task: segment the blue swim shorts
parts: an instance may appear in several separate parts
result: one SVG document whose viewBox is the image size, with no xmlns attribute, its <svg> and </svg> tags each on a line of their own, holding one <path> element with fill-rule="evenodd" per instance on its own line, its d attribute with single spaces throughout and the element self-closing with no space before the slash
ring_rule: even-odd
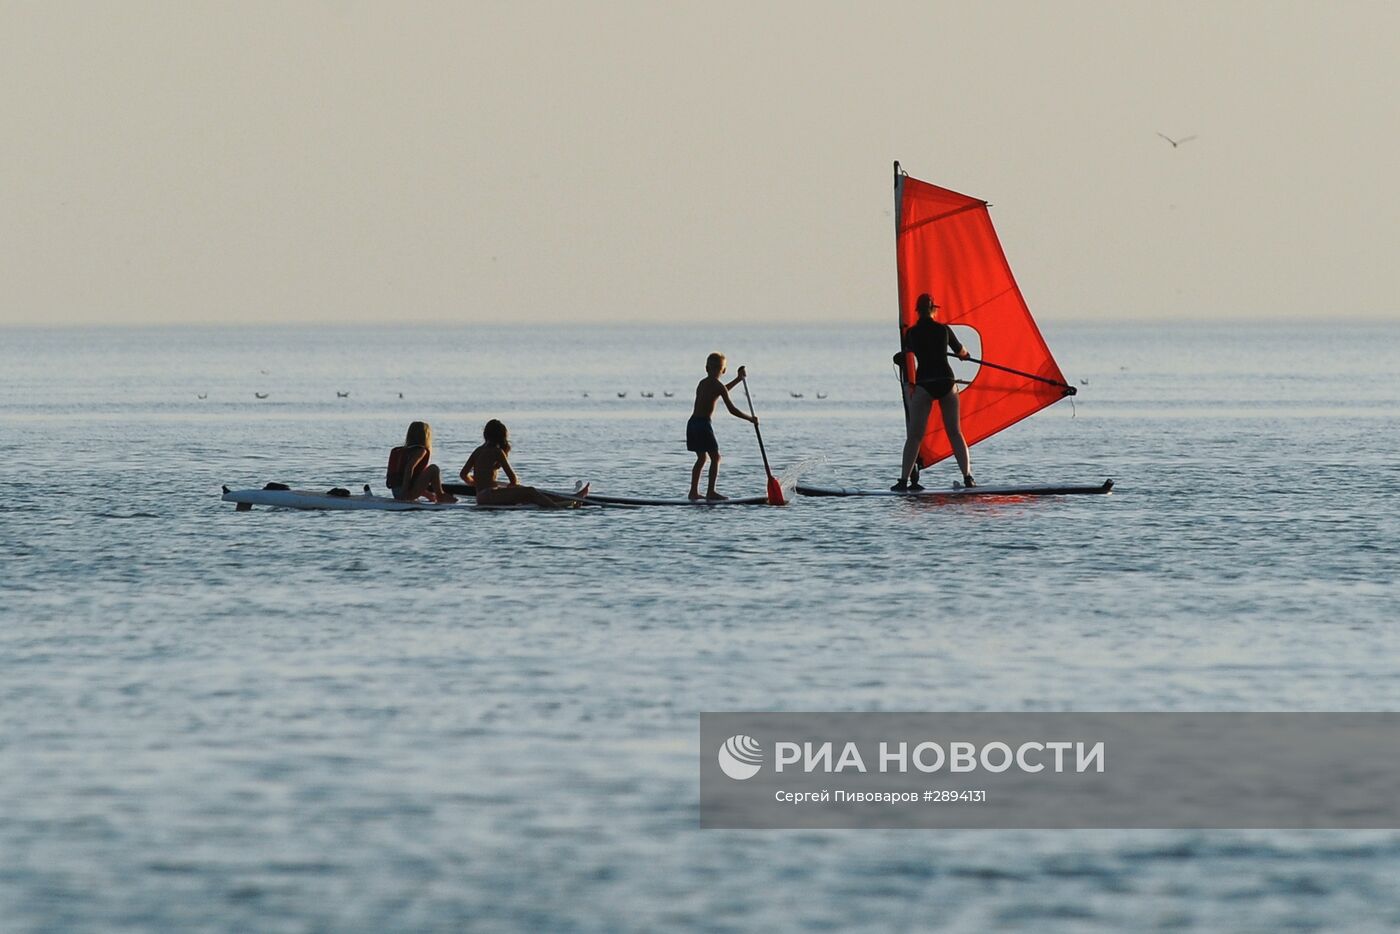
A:
<svg viewBox="0 0 1400 934">
<path fill-rule="evenodd" d="M 686 428 L 686 444 L 687 450 L 698 453 L 718 454 L 718 445 L 710 419 L 698 416 L 694 416 L 689 419 Z"/>
</svg>

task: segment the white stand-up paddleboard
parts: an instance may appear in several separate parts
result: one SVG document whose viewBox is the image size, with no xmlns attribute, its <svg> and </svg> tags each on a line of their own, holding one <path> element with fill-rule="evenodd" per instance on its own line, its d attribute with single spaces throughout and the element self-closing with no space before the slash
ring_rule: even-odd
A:
<svg viewBox="0 0 1400 934">
<path fill-rule="evenodd" d="M 1098 485 L 1057 484 L 1053 485 L 995 485 L 968 487 L 956 483 L 952 488 L 896 491 L 887 489 L 867 489 L 848 487 L 825 487 L 799 484 L 795 489 L 801 495 L 815 497 L 864 497 L 951 498 L 1050 496 L 1088 494 L 1111 494 L 1114 483 L 1109 479 Z"/>
<path fill-rule="evenodd" d="M 265 489 L 229 490 L 226 486 L 223 490 L 222 501 L 236 503 L 239 511 L 246 511 L 256 505 L 299 510 L 344 511 L 364 510 L 398 512 L 413 511 L 510 510 L 543 508 L 532 504 L 491 506 L 477 504 L 473 497 L 464 496 L 456 503 L 439 504 L 425 500 L 407 501 L 375 495 L 366 486 L 363 493 L 350 495 L 336 495 L 321 491 Z M 588 505 L 588 499 L 560 491 L 542 490 L 552 496 L 575 501 L 582 505 Z"/>
</svg>

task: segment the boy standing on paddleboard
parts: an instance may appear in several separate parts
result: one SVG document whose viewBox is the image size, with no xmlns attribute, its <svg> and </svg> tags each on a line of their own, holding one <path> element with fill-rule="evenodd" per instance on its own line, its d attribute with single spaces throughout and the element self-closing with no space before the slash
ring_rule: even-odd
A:
<svg viewBox="0 0 1400 934">
<path fill-rule="evenodd" d="M 710 461 L 708 491 L 704 498 L 711 500 L 724 500 L 728 498 L 715 491 L 720 456 L 711 418 L 717 401 L 722 399 L 731 414 L 757 425 L 758 419 L 739 410 L 730 399 L 728 391 L 746 378 L 745 367 L 739 366 L 736 378 L 726 384 L 718 378 L 726 371 L 726 357 L 718 352 L 709 354 L 706 363 L 706 376 L 697 386 L 694 408 L 686 429 L 686 449 L 696 453 L 697 458 L 692 470 L 692 480 L 688 496 L 692 500 L 702 499 L 698 486 L 707 457 Z"/>
</svg>

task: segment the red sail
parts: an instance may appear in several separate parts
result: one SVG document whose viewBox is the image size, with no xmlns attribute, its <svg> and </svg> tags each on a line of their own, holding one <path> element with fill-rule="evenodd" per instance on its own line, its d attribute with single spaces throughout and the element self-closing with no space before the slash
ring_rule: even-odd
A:
<svg viewBox="0 0 1400 934">
<path fill-rule="evenodd" d="M 1072 393 L 1040 333 L 1017 286 L 990 219 L 987 202 L 904 176 L 896 167 L 896 225 L 900 334 L 917 320 L 915 305 L 921 293 L 929 293 L 940 308 L 937 319 L 947 324 L 974 328 L 980 337 L 981 359 L 990 364 L 979 367 L 970 385 L 962 387 L 959 398 L 962 429 L 967 442 L 973 445 Z M 926 467 L 953 453 L 935 405 L 920 451 L 919 464 Z M 992 368 L 991 364 L 1019 371 L 1022 375 Z"/>
</svg>

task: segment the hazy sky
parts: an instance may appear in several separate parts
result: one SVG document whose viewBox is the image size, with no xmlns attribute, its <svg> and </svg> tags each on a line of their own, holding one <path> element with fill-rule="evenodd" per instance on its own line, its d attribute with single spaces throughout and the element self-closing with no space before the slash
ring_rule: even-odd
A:
<svg viewBox="0 0 1400 934">
<path fill-rule="evenodd" d="M 443 320 L 453 322 L 788 320 L 878 322 L 895 318 L 890 162 L 898 157 L 913 176 L 987 199 L 1022 289 L 1040 319 L 1296 315 L 1400 318 L 1400 3 L 829 3 L 139 3 L 0 3 L 0 324 Z M 1199 138 L 1173 149 L 1155 133 Z"/>
</svg>

